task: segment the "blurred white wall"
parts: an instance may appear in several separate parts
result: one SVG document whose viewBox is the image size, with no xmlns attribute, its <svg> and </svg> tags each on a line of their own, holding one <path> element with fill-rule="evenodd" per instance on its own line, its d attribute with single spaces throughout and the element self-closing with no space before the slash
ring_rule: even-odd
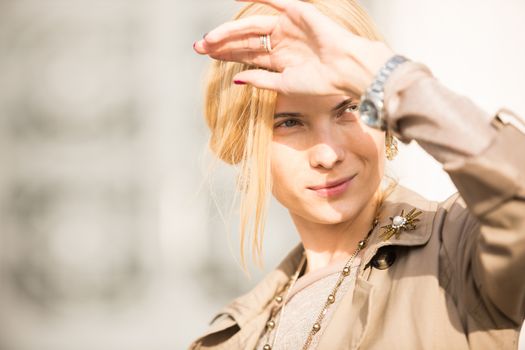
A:
<svg viewBox="0 0 525 350">
<path fill-rule="evenodd" d="M 388 42 L 396 51 L 409 57 L 427 64 L 439 80 L 454 91 L 467 96 L 484 109 L 492 113 L 502 106 L 508 107 L 521 115 L 525 115 L 525 102 L 522 85 L 525 78 L 525 69 L 521 66 L 525 58 L 525 2 L 518 0 L 498 1 L 492 0 L 476 1 L 472 0 L 456 1 L 451 0 L 435 1 L 400 0 L 383 1 L 379 0 L 369 0 L 363 2 Z M 392 166 L 403 184 L 414 189 L 432 199 L 444 199 L 455 190 L 450 180 L 440 169 L 439 164 L 429 157 L 415 144 L 403 150 Z"/>
<path fill-rule="evenodd" d="M 84 350 L 183 349 L 206 328 L 211 316 L 229 300 L 249 289 L 295 245 L 298 239 L 284 209 L 272 202 L 265 243 L 266 267 L 262 272 L 252 268 L 253 278 L 246 279 L 232 256 L 237 256 L 236 213 L 229 215 L 234 171 L 222 165 L 208 178 L 207 132 L 202 116 L 202 82 L 208 59 L 193 54 L 192 43 L 211 28 L 230 18 L 240 4 L 227 0 L 170 1 L 166 0 L 0 0 L 0 201 L 0 350 Z M 503 104 L 525 116 L 525 104 L 520 89 L 525 73 L 520 64 L 525 58 L 524 26 L 525 4 L 520 1 L 445 1 L 371 0 L 364 3 L 393 47 L 403 54 L 426 63 L 445 84 L 469 97 L 491 112 Z M 402 183 L 433 199 L 442 199 L 455 190 L 439 166 L 415 145 L 401 148 L 401 154 L 391 167 Z"/>
</svg>

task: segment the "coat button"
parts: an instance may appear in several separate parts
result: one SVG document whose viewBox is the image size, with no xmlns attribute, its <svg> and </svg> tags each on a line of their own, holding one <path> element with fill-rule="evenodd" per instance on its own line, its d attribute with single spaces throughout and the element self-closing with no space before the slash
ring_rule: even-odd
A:
<svg viewBox="0 0 525 350">
<path fill-rule="evenodd" d="M 388 246 L 380 248 L 371 261 L 371 265 L 375 268 L 380 270 L 384 270 L 390 267 L 394 262 L 396 258 L 396 254 L 393 247 Z"/>
</svg>

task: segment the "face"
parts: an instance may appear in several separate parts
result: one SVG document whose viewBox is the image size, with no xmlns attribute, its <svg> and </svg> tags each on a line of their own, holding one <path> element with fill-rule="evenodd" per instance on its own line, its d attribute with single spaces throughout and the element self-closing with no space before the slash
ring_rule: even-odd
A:
<svg viewBox="0 0 525 350">
<path fill-rule="evenodd" d="M 370 128 L 360 122 L 357 109 L 358 101 L 345 96 L 316 97 L 278 96 L 274 121 L 273 139 L 271 146 L 271 166 L 273 185 L 273 194 L 290 212 L 295 219 L 299 218 L 321 224 L 338 224 L 356 217 L 377 192 L 384 170 L 384 132 Z"/>
</svg>

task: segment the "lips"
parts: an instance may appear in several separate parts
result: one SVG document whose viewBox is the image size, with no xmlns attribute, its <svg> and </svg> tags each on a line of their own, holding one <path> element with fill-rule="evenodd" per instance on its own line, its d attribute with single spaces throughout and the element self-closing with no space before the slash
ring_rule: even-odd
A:
<svg viewBox="0 0 525 350">
<path fill-rule="evenodd" d="M 315 186 L 308 187 L 308 189 L 315 191 L 319 195 L 323 197 L 332 197 L 337 196 L 345 192 L 350 185 L 353 179 L 356 175 L 351 176 L 347 177 L 337 180 L 328 182 L 324 184 Z"/>
</svg>

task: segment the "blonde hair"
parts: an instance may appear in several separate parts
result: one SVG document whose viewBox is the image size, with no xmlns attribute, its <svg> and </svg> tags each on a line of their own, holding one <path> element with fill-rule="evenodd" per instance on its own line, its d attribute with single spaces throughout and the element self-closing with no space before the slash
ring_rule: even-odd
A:
<svg viewBox="0 0 525 350">
<path fill-rule="evenodd" d="M 205 112 L 206 122 L 211 132 L 209 146 L 218 158 L 227 163 L 239 166 L 238 187 L 240 195 L 240 251 L 241 263 L 245 268 L 245 246 L 247 235 L 251 233 L 252 259 L 260 265 L 262 261 L 262 241 L 268 202 L 271 189 L 270 157 L 269 146 L 272 140 L 273 126 L 273 117 L 277 95 L 275 92 L 247 86 L 232 85 L 233 77 L 240 72 L 254 67 L 236 62 L 213 61 L 206 81 Z M 376 41 L 384 41 L 371 19 L 362 7 L 355 0 L 312 0 L 306 1 L 339 24 L 355 34 Z M 267 15 L 276 14 L 275 10 L 267 6 L 256 3 L 249 3 L 233 18 L 238 19 L 255 15 Z"/>
</svg>

